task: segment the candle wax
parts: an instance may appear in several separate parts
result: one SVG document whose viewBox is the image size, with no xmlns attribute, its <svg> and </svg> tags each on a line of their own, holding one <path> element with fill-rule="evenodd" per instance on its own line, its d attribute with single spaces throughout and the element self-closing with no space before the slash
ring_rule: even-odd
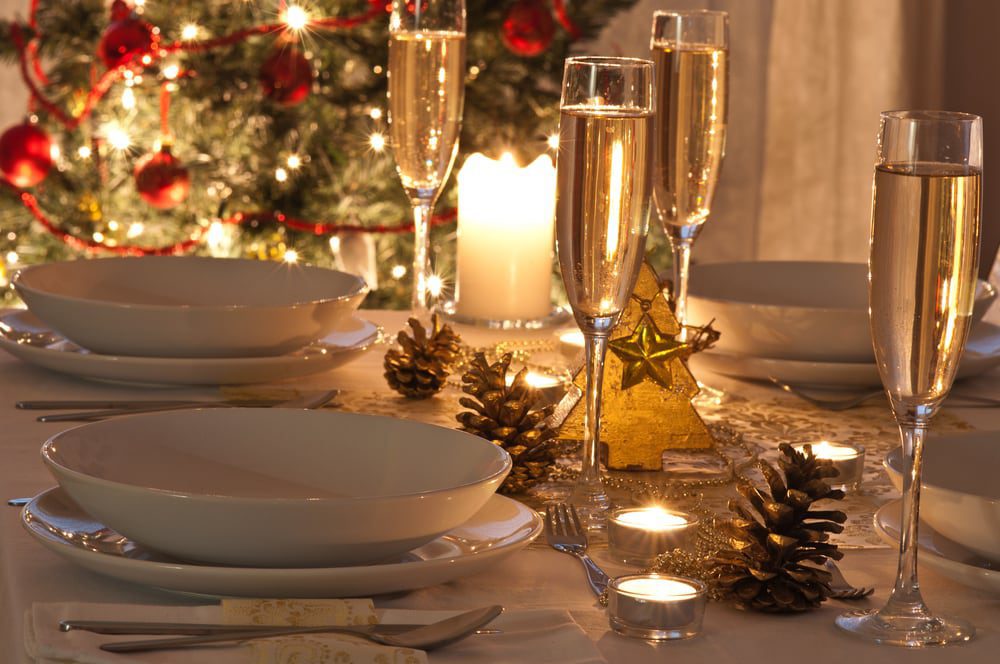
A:
<svg viewBox="0 0 1000 664">
<path fill-rule="evenodd" d="M 687 525 L 691 522 L 682 515 L 657 508 L 645 508 L 620 513 L 614 518 L 619 522 L 627 525 L 655 531 L 670 530 Z"/>
<path fill-rule="evenodd" d="M 622 592 L 640 596 L 658 599 L 687 598 L 697 594 L 697 588 L 687 583 L 671 579 L 648 577 L 627 579 L 618 584 L 618 589 Z"/>
</svg>

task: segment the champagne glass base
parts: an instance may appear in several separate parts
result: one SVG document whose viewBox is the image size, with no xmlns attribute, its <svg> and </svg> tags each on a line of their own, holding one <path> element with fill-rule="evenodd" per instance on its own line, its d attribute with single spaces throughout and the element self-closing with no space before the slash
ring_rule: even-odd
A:
<svg viewBox="0 0 1000 664">
<path fill-rule="evenodd" d="M 583 525 L 589 530 L 602 529 L 606 528 L 607 517 L 611 506 L 611 501 L 602 484 L 599 480 L 597 483 L 579 483 L 574 486 L 568 501 L 575 507 Z"/>
<path fill-rule="evenodd" d="M 884 614 L 880 611 L 864 611 L 858 610 L 841 614 L 836 620 L 837 626 L 850 633 L 874 643 L 916 648 L 965 642 L 973 638 L 975 630 L 971 624 L 959 618 L 934 616 L 929 614 L 903 615 Z"/>
</svg>

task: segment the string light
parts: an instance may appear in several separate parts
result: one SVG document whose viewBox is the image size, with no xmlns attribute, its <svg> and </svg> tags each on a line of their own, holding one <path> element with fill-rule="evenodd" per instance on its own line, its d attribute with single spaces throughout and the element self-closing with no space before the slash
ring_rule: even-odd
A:
<svg viewBox="0 0 1000 664">
<path fill-rule="evenodd" d="M 85 145 L 81 146 L 77 149 L 77 154 L 80 159 L 89 159 L 92 153 L 91 148 Z"/>
<path fill-rule="evenodd" d="M 50 156 L 53 161 L 58 161 L 61 156 L 61 150 L 60 146 L 56 143 L 52 143 L 50 147 Z"/>
<path fill-rule="evenodd" d="M 131 144 L 131 138 L 124 129 L 117 125 L 111 124 L 106 127 L 105 132 L 105 136 L 109 144 L 115 149 L 121 151 L 127 150 Z"/>
<path fill-rule="evenodd" d="M 390 273 L 393 278 L 398 280 L 403 278 L 406 274 L 407 270 L 406 267 L 400 264 L 392 266 Z"/>
<path fill-rule="evenodd" d="M 340 251 L 341 243 L 340 236 L 334 235 L 329 238 L 329 244 L 330 248 L 333 253 L 337 253 Z"/>
<path fill-rule="evenodd" d="M 104 241 L 104 234 L 99 231 L 97 231 L 93 233 L 92 237 L 94 241 L 100 243 Z"/>
<path fill-rule="evenodd" d="M 178 64 L 172 63 L 163 68 L 162 71 L 163 76 L 168 80 L 174 80 L 179 76 L 180 72 L 180 68 Z"/>
<path fill-rule="evenodd" d="M 136 100 L 134 92 L 131 87 L 126 87 L 122 93 L 121 102 L 122 107 L 126 110 L 131 110 L 135 108 L 136 104 Z"/>
<path fill-rule="evenodd" d="M 443 288 L 443 280 L 439 275 L 431 274 L 427 280 L 427 289 L 431 296 L 436 298 L 441 295 Z"/>
<path fill-rule="evenodd" d="M 19 257 L 16 251 L 9 251 L 5 257 L 6 263 L 9 265 L 15 265 L 19 262 Z"/>
<path fill-rule="evenodd" d="M 385 148 L 386 140 L 383 134 L 379 132 L 374 132 L 369 137 L 369 144 L 372 150 L 376 152 L 381 152 Z"/>
<path fill-rule="evenodd" d="M 279 182 L 284 182 L 288 180 L 288 173 L 285 168 L 279 167 L 275 171 L 275 179 Z"/>
<path fill-rule="evenodd" d="M 369 113 L 370 117 L 374 120 L 380 120 L 383 114 L 382 109 L 377 107 L 373 107 Z"/>
<path fill-rule="evenodd" d="M 310 19 L 307 11 L 302 7 L 298 5 L 289 5 L 284 12 L 284 21 L 289 29 L 296 31 L 302 31 L 308 24 Z"/>
<path fill-rule="evenodd" d="M 547 141 L 548 148 L 553 150 L 557 150 L 559 146 L 559 134 L 555 133 L 548 136 Z"/>
<path fill-rule="evenodd" d="M 297 262 L 299 258 L 297 250 L 292 249 L 287 249 L 283 255 L 283 261 L 289 264 L 293 264 Z"/>
<path fill-rule="evenodd" d="M 298 169 L 301 165 L 302 161 L 298 154 L 292 154 L 288 156 L 286 162 L 288 167 L 294 170 Z"/>
<path fill-rule="evenodd" d="M 181 40 L 190 41 L 195 39 L 199 36 L 200 29 L 198 25 L 193 23 L 188 23 L 183 26 L 181 32 Z"/>
<path fill-rule="evenodd" d="M 132 222 L 129 226 L 126 234 L 128 238 L 133 239 L 141 235 L 144 231 L 144 224 L 141 222 Z"/>
<path fill-rule="evenodd" d="M 107 225 L 109 230 L 113 232 L 115 232 L 119 229 L 120 225 L 118 221 L 116 220 L 110 220 Z"/>
</svg>

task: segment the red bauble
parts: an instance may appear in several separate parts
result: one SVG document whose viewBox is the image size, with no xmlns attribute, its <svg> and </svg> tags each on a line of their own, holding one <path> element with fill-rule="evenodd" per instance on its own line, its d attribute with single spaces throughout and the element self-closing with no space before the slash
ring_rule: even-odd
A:
<svg viewBox="0 0 1000 664">
<path fill-rule="evenodd" d="M 502 25 L 502 39 L 507 48 L 517 55 L 527 57 L 537 56 L 545 51 L 551 43 L 555 33 L 555 24 L 550 9 L 544 2 L 537 0 L 518 0 L 509 9 Z"/>
<path fill-rule="evenodd" d="M 103 34 L 98 47 L 99 54 L 106 66 L 110 69 L 139 58 L 143 54 L 149 53 L 157 49 L 159 38 L 159 30 L 152 25 L 133 16 L 126 16 L 125 18 L 112 22 Z"/>
<path fill-rule="evenodd" d="M 48 135 L 37 125 L 25 123 L 8 128 L 0 137 L 0 169 L 11 183 L 22 188 L 34 186 L 44 180 L 52 164 L 51 141 Z"/>
<path fill-rule="evenodd" d="M 171 153 L 167 147 L 159 151 L 148 154 L 137 163 L 134 173 L 137 189 L 141 197 L 150 205 L 159 209 L 168 209 L 177 206 L 187 198 L 190 190 L 190 177 L 188 172 Z"/>
<path fill-rule="evenodd" d="M 303 54 L 294 46 L 279 46 L 262 64 L 259 75 L 264 95 L 275 102 L 287 106 L 292 106 L 301 102 L 308 96 L 313 80 L 312 67 Z"/>
</svg>

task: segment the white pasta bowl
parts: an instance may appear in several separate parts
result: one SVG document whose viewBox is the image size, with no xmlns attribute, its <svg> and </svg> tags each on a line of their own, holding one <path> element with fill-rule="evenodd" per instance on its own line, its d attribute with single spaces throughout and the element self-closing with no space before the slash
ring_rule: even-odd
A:
<svg viewBox="0 0 1000 664">
<path fill-rule="evenodd" d="M 920 518 L 938 533 L 996 563 L 1000 563 L 1000 484 L 996 479 L 996 469 L 1000 467 L 1000 432 L 979 431 L 957 434 L 933 435 L 926 440 L 923 461 L 920 507 Z M 902 449 L 898 447 L 885 457 L 884 466 L 893 484 L 898 490 L 902 490 Z"/>
<path fill-rule="evenodd" d="M 508 453 L 488 441 L 457 430 L 379 416 L 286 409 L 231 409 L 177 411 L 124 417 L 87 424 L 52 436 L 41 448 L 42 459 L 65 491 L 88 513 L 124 535 L 148 547 L 183 560 L 256 567 L 327 567 L 378 562 L 411 550 L 464 523 L 484 505 L 504 480 L 512 465 Z"/>
<path fill-rule="evenodd" d="M 230 357 L 275 356 L 290 352 L 326 335 L 353 314 L 369 290 L 362 278 L 347 273 L 315 267 L 266 261 L 196 257 L 153 256 L 83 260 L 35 265 L 20 269 L 13 278 L 14 287 L 32 312 L 58 332 L 84 348 L 103 354 L 154 357 Z"/>
<path fill-rule="evenodd" d="M 786 360 L 842 362 L 874 362 L 874 356 L 869 325 L 866 264 L 854 263 L 791 261 L 759 261 L 692 265 L 688 306 L 688 321 L 698 326 L 715 319 L 714 327 L 722 333 L 715 347 L 718 352 Z M 974 322 L 981 319 L 996 296 L 996 288 L 981 279 L 977 285 L 973 316 Z"/>
</svg>

